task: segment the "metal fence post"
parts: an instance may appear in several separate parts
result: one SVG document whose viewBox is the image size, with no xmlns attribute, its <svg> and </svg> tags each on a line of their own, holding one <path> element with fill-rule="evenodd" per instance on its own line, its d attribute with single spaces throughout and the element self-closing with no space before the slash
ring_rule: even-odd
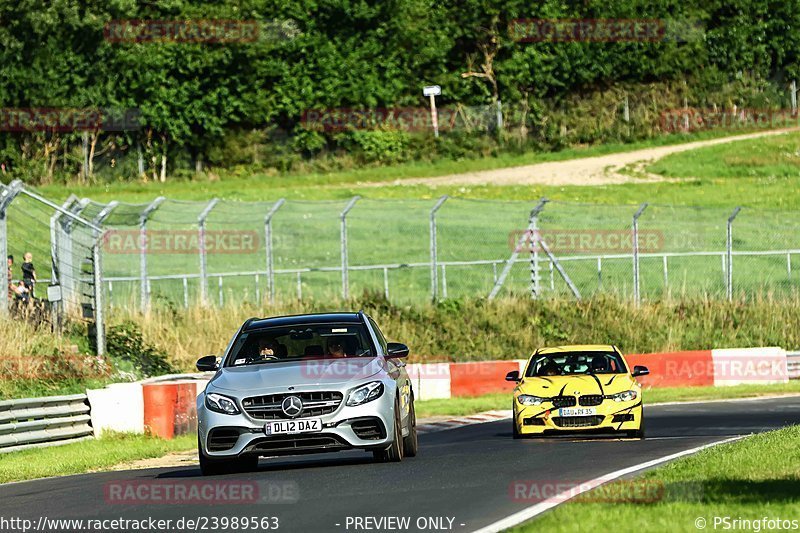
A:
<svg viewBox="0 0 800 533">
<path fill-rule="evenodd" d="M 165 197 L 158 197 L 145 208 L 141 213 L 139 219 L 139 227 L 140 233 L 139 237 L 140 257 L 140 309 L 143 314 L 147 312 L 150 306 L 150 295 L 148 290 L 147 253 L 147 235 L 146 224 L 151 214 L 165 201 Z"/>
<path fill-rule="evenodd" d="M 62 244 L 61 236 L 65 233 L 59 230 L 62 212 L 57 210 L 50 218 L 51 261 L 51 278 L 50 285 L 58 285 L 61 293 L 61 300 L 51 302 L 51 319 L 54 332 L 60 335 L 61 331 L 62 317 L 64 306 L 63 302 L 64 260 L 61 248 Z M 71 194 L 68 198 L 61 206 L 61 211 L 68 211 L 78 199 L 76 195 Z"/>
<path fill-rule="evenodd" d="M 7 220 L 6 212 L 9 206 L 18 192 L 19 184 L 15 182 L 8 187 L 1 185 L 0 194 L 0 256 L 4 257 L 8 257 Z M 1 289 L 3 293 L 0 297 L 1 302 L 0 305 L 0 314 L 7 315 L 9 311 L 9 301 L 7 295 L 8 288 L 11 280 L 8 277 L 8 269 L 5 265 L 0 276 Z"/>
<path fill-rule="evenodd" d="M 546 204 L 546 200 L 541 200 L 539 204 L 530 212 L 529 218 L 528 235 L 530 238 L 530 264 L 531 286 L 531 297 L 536 300 L 541 292 L 540 278 L 539 248 L 539 243 L 540 239 L 538 225 L 538 216 Z"/>
<path fill-rule="evenodd" d="M 349 298 L 349 283 L 348 260 L 347 228 L 346 223 L 346 217 L 349 211 L 353 208 L 355 204 L 361 197 L 357 195 L 351 199 L 340 214 L 341 231 L 340 235 L 341 247 L 341 254 L 342 296 L 345 301 Z"/>
<path fill-rule="evenodd" d="M 436 212 L 441 208 L 444 203 L 450 197 L 447 195 L 443 195 L 438 200 L 431 210 L 429 217 L 430 247 L 430 255 L 431 295 L 432 301 L 436 301 L 438 297 L 438 254 L 437 233 Z"/>
<path fill-rule="evenodd" d="M 272 219 L 275 214 L 285 202 L 285 198 L 281 198 L 273 205 L 265 217 L 265 236 L 266 258 L 267 279 L 268 287 L 269 301 L 270 305 L 274 305 L 275 297 L 274 264 L 272 230 Z"/>
<path fill-rule="evenodd" d="M 494 299 L 502 287 L 522 248 L 532 231 L 530 225 L 522 235 L 518 241 L 516 246 L 511 255 L 506 261 L 503 269 L 488 296 L 489 301 L 490 300 Z M 537 209 L 540 211 L 549 200 L 543 197 L 539 202 L 534 211 Z"/>
<path fill-rule="evenodd" d="M 97 355 L 101 357 L 105 355 L 106 349 L 104 323 L 104 313 L 103 282 L 102 270 L 101 245 L 103 233 L 95 231 L 95 240 L 92 247 L 93 265 L 93 293 L 95 308 L 95 331 L 96 337 Z"/>
<path fill-rule="evenodd" d="M 198 243 L 200 267 L 200 297 L 201 305 L 205 306 L 208 305 L 208 288 L 206 250 L 205 243 L 206 221 L 212 210 L 219 202 L 219 198 L 214 198 L 209 202 L 201 213 L 198 218 Z"/>
<path fill-rule="evenodd" d="M 640 287 L 639 253 L 639 245 L 638 220 L 648 206 L 648 203 L 643 203 L 633 216 L 632 236 L 633 244 L 633 262 L 634 300 L 635 304 L 638 308 L 641 302 Z"/>
<path fill-rule="evenodd" d="M 732 223 L 741 210 L 741 207 L 737 206 L 727 221 L 727 259 L 726 292 L 728 301 L 732 301 L 733 296 L 732 255 L 732 249 L 733 245 L 732 240 Z"/>
</svg>

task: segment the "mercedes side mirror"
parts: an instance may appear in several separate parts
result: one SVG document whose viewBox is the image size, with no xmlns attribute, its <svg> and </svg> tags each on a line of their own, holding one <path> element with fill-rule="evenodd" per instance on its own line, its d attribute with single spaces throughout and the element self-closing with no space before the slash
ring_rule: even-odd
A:
<svg viewBox="0 0 800 533">
<path fill-rule="evenodd" d="M 219 366 L 217 362 L 217 357 L 214 355 L 209 355 L 200 358 L 197 362 L 196 365 L 197 370 L 202 371 L 214 371 L 218 370 Z"/>
<path fill-rule="evenodd" d="M 649 375 L 649 373 L 650 373 L 648 368 L 644 366 L 636 365 L 633 369 L 632 375 L 633 377 Z"/>
<path fill-rule="evenodd" d="M 409 348 L 405 344 L 393 342 L 387 343 L 387 358 L 406 358 L 409 354 Z"/>
<path fill-rule="evenodd" d="M 519 382 L 520 380 L 520 375 L 519 371 L 515 370 L 508 373 L 505 378 L 506 381 L 515 382 Z"/>
</svg>

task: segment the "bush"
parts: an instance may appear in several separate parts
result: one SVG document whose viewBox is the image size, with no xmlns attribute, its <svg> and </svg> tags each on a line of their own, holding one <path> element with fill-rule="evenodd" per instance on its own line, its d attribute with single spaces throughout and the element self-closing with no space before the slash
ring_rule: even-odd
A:
<svg viewBox="0 0 800 533">
<path fill-rule="evenodd" d="M 131 321 L 126 321 L 120 324 L 110 327 L 107 333 L 106 341 L 108 355 L 114 359 L 129 362 L 137 372 L 145 377 L 178 372 L 168 361 L 166 352 L 145 341 L 139 326 Z"/>
</svg>

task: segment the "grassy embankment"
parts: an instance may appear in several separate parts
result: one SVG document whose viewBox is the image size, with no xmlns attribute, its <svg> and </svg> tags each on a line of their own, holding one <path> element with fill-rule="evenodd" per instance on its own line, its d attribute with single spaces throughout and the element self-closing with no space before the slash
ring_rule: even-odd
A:
<svg viewBox="0 0 800 533">
<path fill-rule="evenodd" d="M 693 349 L 777 346 L 792 349 L 800 347 L 800 331 L 795 326 L 800 310 L 800 299 L 774 301 L 766 299 L 732 303 L 701 299 L 647 302 L 638 308 L 614 298 L 595 298 L 578 302 L 563 300 L 532 301 L 524 298 L 489 301 L 482 299 L 456 300 L 413 306 L 393 305 L 375 297 L 364 297 L 345 303 L 287 303 L 276 307 L 232 306 L 223 309 L 155 310 L 144 316 L 117 310 L 110 316 L 113 324 L 132 319 L 141 329 L 145 340 L 166 353 L 170 363 L 179 370 L 192 371 L 197 357 L 213 353 L 220 354 L 235 330 L 247 317 L 363 308 L 375 318 L 390 339 L 407 343 L 413 351 L 409 362 L 511 359 L 526 358 L 536 347 L 576 343 L 614 343 L 627 353 L 643 353 Z M 36 393 L 68 392 L 62 386 L 67 378 L 85 379 L 106 377 L 93 372 L 93 357 L 68 355 L 68 340 L 55 340 L 48 330 L 23 327 L 18 323 L 0 321 L 0 353 L 4 353 L 0 391 L 3 397 L 18 397 Z"/>
</svg>

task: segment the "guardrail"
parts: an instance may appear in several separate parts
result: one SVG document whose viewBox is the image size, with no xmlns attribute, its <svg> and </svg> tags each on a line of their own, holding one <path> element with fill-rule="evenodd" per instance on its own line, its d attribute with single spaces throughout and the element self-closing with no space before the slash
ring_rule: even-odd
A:
<svg viewBox="0 0 800 533">
<path fill-rule="evenodd" d="M 73 395 L 21 399 L 0 401 L 0 453 L 20 450 L 29 448 L 58 445 L 92 437 L 93 430 L 91 426 L 90 409 L 86 394 L 77 394 Z"/>
<path fill-rule="evenodd" d="M 790 379 L 800 379 L 800 351 L 795 352 L 786 352 L 787 360 L 787 371 Z"/>
</svg>

